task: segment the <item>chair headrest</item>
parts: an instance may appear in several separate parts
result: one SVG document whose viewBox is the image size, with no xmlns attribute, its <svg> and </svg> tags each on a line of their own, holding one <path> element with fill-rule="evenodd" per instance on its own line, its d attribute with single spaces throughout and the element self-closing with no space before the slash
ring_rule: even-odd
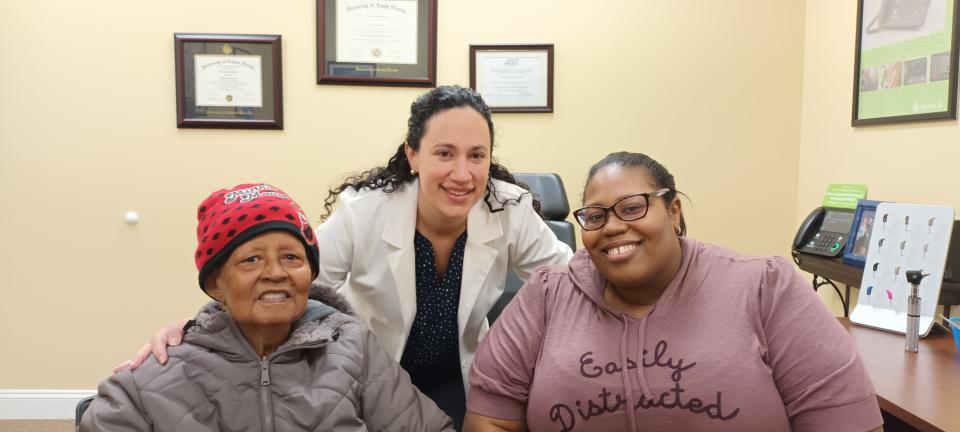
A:
<svg viewBox="0 0 960 432">
<path fill-rule="evenodd" d="M 536 198 L 541 201 L 541 210 L 546 220 L 564 220 L 570 212 L 570 208 L 567 199 L 562 179 L 556 173 L 517 173 L 513 176 L 518 180 L 528 185 Z"/>
</svg>

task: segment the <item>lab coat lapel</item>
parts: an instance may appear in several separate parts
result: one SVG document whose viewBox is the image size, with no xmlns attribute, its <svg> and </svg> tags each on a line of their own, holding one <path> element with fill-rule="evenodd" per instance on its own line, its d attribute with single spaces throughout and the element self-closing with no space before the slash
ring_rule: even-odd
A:
<svg viewBox="0 0 960 432">
<path fill-rule="evenodd" d="M 396 345 L 396 352 L 391 353 L 396 361 L 401 358 L 406 341 L 404 335 L 408 335 L 416 312 L 416 285 L 414 235 L 416 228 L 416 218 L 419 181 L 415 180 L 405 186 L 402 191 L 394 192 L 395 196 L 386 207 L 387 213 L 375 216 L 387 218 L 381 238 L 386 243 L 387 251 L 387 260 L 393 277 L 399 303 L 401 322 L 390 322 L 394 326 L 402 326 L 401 340 Z M 380 305 L 387 311 L 395 305 Z"/>
<path fill-rule="evenodd" d="M 468 216 L 467 239 L 464 255 L 458 317 L 458 321 L 461 340 L 478 340 L 477 335 L 466 335 L 467 328 L 477 332 L 481 330 L 483 316 L 471 317 L 473 311 L 479 296 L 489 284 L 486 279 L 491 276 L 491 269 L 498 255 L 497 249 L 488 243 L 503 236 L 500 218 L 495 214 L 489 212 L 484 201 L 480 200 L 471 210 Z"/>
</svg>

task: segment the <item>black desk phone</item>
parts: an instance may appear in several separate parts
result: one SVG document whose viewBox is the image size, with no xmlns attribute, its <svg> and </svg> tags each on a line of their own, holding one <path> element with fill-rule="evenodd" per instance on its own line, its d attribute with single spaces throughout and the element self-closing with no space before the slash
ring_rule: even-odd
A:
<svg viewBox="0 0 960 432">
<path fill-rule="evenodd" d="M 794 239 L 792 247 L 794 251 L 831 257 L 835 257 L 842 254 L 854 219 L 855 211 L 851 209 L 824 207 L 818 207 L 811 212 L 799 227 Z"/>
<path fill-rule="evenodd" d="M 883 0 L 880 11 L 867 28 L 867 33 L 874 33 L 881 30 L 888 29 L 916 29 L 921 27 L 925 24 L 931 0 Z"/>
</svg>

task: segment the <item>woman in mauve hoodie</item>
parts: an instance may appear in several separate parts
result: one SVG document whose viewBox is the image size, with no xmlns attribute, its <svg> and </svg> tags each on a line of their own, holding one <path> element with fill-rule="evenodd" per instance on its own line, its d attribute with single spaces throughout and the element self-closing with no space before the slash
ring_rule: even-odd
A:
<svg viewBox="0 0 960 432">
<path fill-rule="evenodd" d="M 643 154 L 621 152 L 609 155 L 591 168 L 583 196 L 585 207 L 573 213 L 583 228 L 583 247 L 566 266 L 542 267 L 534 274 L 483 340 L 471 369 L 466 430 L 599 431 L 879 431 L 883 422 L 871 381 L 848 334 L 787 260 L 776 257 L 752 257 L 688 238 L 673 177 L 661 164 Z"/>
</svg>

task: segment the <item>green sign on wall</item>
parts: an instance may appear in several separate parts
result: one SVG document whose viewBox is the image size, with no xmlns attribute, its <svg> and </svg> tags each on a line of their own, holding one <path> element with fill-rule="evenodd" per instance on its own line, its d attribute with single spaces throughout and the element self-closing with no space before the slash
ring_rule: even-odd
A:
<svg viewBox="0 0 960 432">
<path fill-rule="evenodd" d="M 866 185 L 856 184 L 831 184 L 828 188 L 821 206 L 828 207 L 856 209 L 858 201 L 866 197 L 867 188 Z"/>
</svg>

